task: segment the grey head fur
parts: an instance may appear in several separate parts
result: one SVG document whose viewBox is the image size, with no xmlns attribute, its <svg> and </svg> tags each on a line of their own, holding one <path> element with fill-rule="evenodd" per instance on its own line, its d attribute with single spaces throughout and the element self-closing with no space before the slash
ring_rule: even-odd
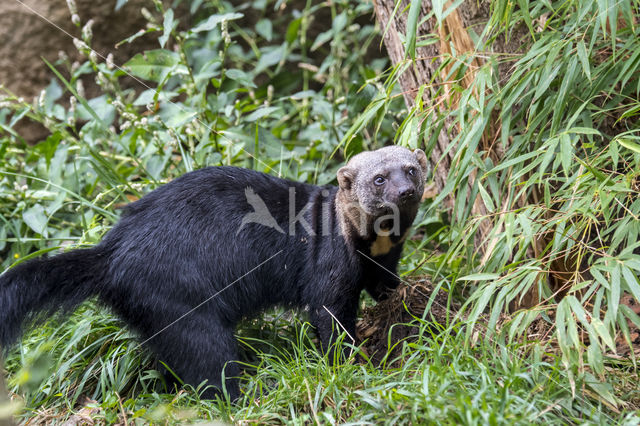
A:
<svg viewBox="0 0 640 426">
<path fill-rule="evenodd" d="M 339 185 L 336 206 L 343 234 L 347 236 L 366 238 L 374 237 L 373 225 L 378 218 L 389 215 L 391 211 L 412 221 L 417 211 L 424 188 L 428 165 L 425 153 L 419 149 L 412 151 L 406 148 L 397 146 L 389 146 L 373 151 L 366 151 L 352 157 L 345 166 L 338 170 L 337 176 Z"/>
</svg>

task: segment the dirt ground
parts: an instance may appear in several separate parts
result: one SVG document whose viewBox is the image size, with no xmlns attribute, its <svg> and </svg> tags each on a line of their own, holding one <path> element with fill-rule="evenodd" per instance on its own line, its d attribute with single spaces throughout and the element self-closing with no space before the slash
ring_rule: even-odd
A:
<svg viewBox="0 0 640 426">
<path fill-rule="evenodd" d="M 419 331 L 419 326 L 415 319 L 423 319 L 431 324 L 430 331 L 435 333 L 442 331 L 458 310 L 455 304 L 450 306 L 446 292 L 440 291 L 434 294 L 433 287 L 428 278 L 421 278 L 410 282 L 402 283 L 390 297 L 363 311 L 362 318 L 357 324 L 357 339 L 363 351 L 376 366 L 382 363 L 394 365 L 401 362 L 402 341 L 413 340 Z M 393 346 L 389 356 L 385 357 L 389 346 Z"/>
<path fill-rule="evenodd" d="M 362 343 L 362 349 L 375 365 L 386 364 L 387 366 L 401 363 L 402 342 L 415 340 L 419 331 L 419 323 L 416 319 L 430 323 L 429 332 L 437 333 L 445 329 L 458 312 L 460 305 L 449 301 L 447 293 L 441 290 L 434 294 L 433 285 L 428 277 L 421 277 L 410 282 L 402 283 L 389 298 L 365 309 L 360 320 L 357 324 L 357 344 Z M 628 320 L 627 324 L 630 336 L 630 345 L 620 332 L 615 339 L 616 351 L 606 354 L 612 360 L 630 360 L 633 356 L 640 357 L 640 328 Z M 539 317 L 528 327 L 527 340 L 548 341 L 553 335 L 553 324 Z M 620 302 L 640 316 L 640 306 L 631 295 L 624 293 Z M 499 331 L 504 324 L 509 324 L 511 316 L 505 312 L 496 325 Z M 551 308 L 546 314 L 553 322 L 554 312 Z M 584 331 L 582 335 L 583 341 L 588 342 L 588 335 Z M 480 317 L 479 332 L 482 333 L 482 317 Z M 389 356 L 385 357 L 390 346 L 392 349 Z M 555 347 L 554 341 L 550 346 Z"/>
</svg>

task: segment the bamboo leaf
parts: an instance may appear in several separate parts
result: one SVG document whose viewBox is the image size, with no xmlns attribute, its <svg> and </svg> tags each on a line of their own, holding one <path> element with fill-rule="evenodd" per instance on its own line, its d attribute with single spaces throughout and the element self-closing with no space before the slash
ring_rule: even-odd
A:
<svg viewBox="0 0 640 426">
<path fill-rule="evenodd" d="M 405 38 L 405 50 L 404 55 L 405 59 L 408 55 L 412 60 L 415 60 L 415 54 L 417 31 L 417 26 L 420 12 L 421 8 L 421 0 L 412 0 L 410 6 L 408 14 L 406 31 Z"/>
<path fill-rule="evenodd" d="M 583 71 L 589 82 L 591 81 L 590 63 L 585 44 L 583 40 L 580 40 L 577 45 L 577 49 L 578 57 L 582 65 Z"/>
<path fill-rule="evenodd" d="M 511 159 L 500 164 L 484 174 L 483 179 L 487 177 L 488 175 L 493 174 L 499 171 L 524 162 L 529 159 L 540 155 L 540 153 L 536 151 L 530 152 Z"/>
<path fill-rule="evenodd" d="M 636 277 L 630 269 L 626 266 L 621 266 L 622 275 L 625 283 L 629 291 L 635 298 L 637 302 L 640 302 L 640 286 Z"/>
<path fill-rule="evenodd" d="M 640 154 L 640 144 L 633 142 L 631 139 L 627 138 L 620 138 L 616 140 L 619 144 L 628 149 Z"/>
<path fill-rule="evenodd" d="M 485 273 L 478 273 L 474 274 L 466 275 L 457 279 L 459 281 L 485 281 L 496 280 L 500 278 L 501 277 L 497 274 Z"/>
</svg>

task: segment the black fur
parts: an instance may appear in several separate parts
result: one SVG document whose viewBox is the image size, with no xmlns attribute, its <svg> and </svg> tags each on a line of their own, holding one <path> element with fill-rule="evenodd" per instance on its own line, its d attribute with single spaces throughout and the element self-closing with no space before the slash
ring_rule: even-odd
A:
<svg viewBox="0 0 640 426">
<path fill-rule="evenodd" d="M 341 232 L 336 213 L 336 186 L 319 187 L 281 179 L 254 171 L 231 167 L 211 167 L 189 173 L 163 186 L 128 206 L 118 224 L 94 248 L 74 250 L 52 257 L 29 260 L 0 275 L 0 345 L 5 346 L 18 339 L 23 325 L 38 314 L 72 309 L 88 297 L 96 296 L 138 333 L 164 362 L 187 383 L 198 385 L 204 380 L 220 389 L 223 368 L 230 397 L 238 397 L 238 367 L 231 361 L 237 359 L 234 329 L 239 320 L 276 304 L 306 308 L 326 350 L 332 337 L 332 314 L 353 337 L 359 293 L 365 287 L 378 299 L 383 289 L 396 287 L 395 270 L 402 244 L 377 259 L 389 272 L 358 252 L 369 253 L 370 239 L 345 237 Z M 241 224 L 244 216 L 254 211 L 245 194 L 245 188 L 251 188 L 263 201 L 284 232 L 255 223 Z M 301 220 L 295 224 L 294 233 L 289 232 L 289 188 L 295 188 L 295 214 L 310 204 L 303 218 L 314 230 L 310 235 Z M 414 212 L 402 222 L 402 233 L 412 223 Z"/>
</svg>

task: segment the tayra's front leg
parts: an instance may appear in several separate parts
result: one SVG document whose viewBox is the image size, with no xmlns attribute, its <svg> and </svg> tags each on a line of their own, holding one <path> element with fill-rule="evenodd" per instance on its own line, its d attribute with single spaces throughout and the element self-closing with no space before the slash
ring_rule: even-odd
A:
<svg viewBox="0 0 640 426">
<path fill-rule="evenodd" d="M 338 338 L 343 332 L 346 332 L 344 343 L 355 345 L 356 327 L 356 319 L 358 300 L 357 296 L 350 295 L 350 296 L 339 299 L 313 305 L 311 308 L 311 323 L 316 329 L 321 342 L 323 352 L 328 354 L 330 363 L 333 363 L 336 359 L 335 349 Z M 350 353 L 349 348 L 343 344 L 339 351 L 341 355 L 341 361 L 346 360 Z"/>
<path fill-rule="evenodd" d="M 403 246 L 400 244 L 395 247 L 386 255 L 375 258 L 366 256 L 363 260 L 364 268 L 363 267 L 364 274 L 363 279 L 367 292 L 378 302 L 387 298 L 397 288 L 401 281 L 400 277 L 397 273 L 397 267 Z"/>
</svg>

